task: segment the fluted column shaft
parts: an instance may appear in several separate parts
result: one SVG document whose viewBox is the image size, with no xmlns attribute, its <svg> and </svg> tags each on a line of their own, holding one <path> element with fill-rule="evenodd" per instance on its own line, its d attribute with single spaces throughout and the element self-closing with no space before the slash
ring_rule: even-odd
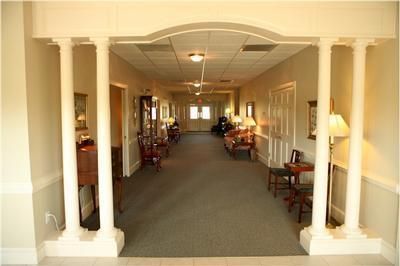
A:
<svg viewBox="0 0 400 266">
<path fill-rule="evenodd" d="M 97 81 L 97 138 L 98 160 L 98 179 L 100 222 L 100 228 L 97 233 L 97 238 L 111 238 L 115 236 L 116 232 L 114 225 L 113 195 L 112 176 L 111 151 L 110 113 L 109 63 L 109 47 L 110 43 L 108 38 L 91 38 L 96 47 Z"/>
<path fill-rule="evenodd" d="M 80 227 L 79 210 L 79 200 L 78 189 L 77 166 L 76 149 L 75 138 L 75 118 L 74 97 L 73 74 L 73 56 L 72 49 L 74 45 L 70 38 L 66 38 L 64 39 L 53 39 L 60 46 L 60 66 L 61 88 L 61 115 L 62 137 L 62 150 L 63 172 L 64 199 L 65 213 L 65 230 L 63 231 L 62 238 L 79 238 L 79 236 L 84 230 Z"/>
<path fill-rule="evenodd" d="M 361 232 L 359 225 L 360 197 L 362 166 L 362 149 L 363 133 L 364 111 L 364 95 L 366 48 L 371 40 L 358 39 L 352 44 L 353 52 L 353 77 L 352 100 L 350 123 L 349 150 L 346 197 L 345 222 L 341 229 L 350 237 L 353 236 L 359 236 Z"/>
<path fill-rule="evenodd" d="M 330 95 L 331 67 L 331 48 L 335 39 L 320 39 L 318 44 L 319 50 L 318 81 L 318 88 L 317 121 L 317 130 L 315 160 L 314 185 L 313 192 L 313 202 L 312 223 L 308 230 L 312 236 L 329 237 L 329 234 L 325 226 L 325 222 L 327 198 L 327 191 L 328 177 L 327 179 L 329 156 L 329 129 Z"/>
</svg>

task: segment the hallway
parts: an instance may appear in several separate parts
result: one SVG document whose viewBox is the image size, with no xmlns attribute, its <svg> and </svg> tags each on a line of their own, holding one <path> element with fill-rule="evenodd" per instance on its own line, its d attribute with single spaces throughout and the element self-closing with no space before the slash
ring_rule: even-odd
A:
<svg viewBox="0 0 400 266">
<path fill-rule="evenodd" d="M 298 238 L 300 230 L 310 222 L 310 215 L 304 215 L 305 224 L 298 224 L 296 220 L 297 208 L 290 215 L 281 197 L 274 199 L 271 193 L 267 191 L 265 183 L 267 168 L 259 162 L 249 161 L 246 151 L 239 155 L 236 161 L 229 157 L 223 147 L 223 139 L 212 135 L 201 135 L 185 134 L 179 144 L 172 144 L 170 158 L 163 158 L 161 171 L 156 173 L 155 168 L 149 165 L 144 170 L 140 170 L 124 182 L 124 199 L 123 204 L 124 212 L 116 217 L 116 226 L 125 232 L 126 244 L 120 256 L 171 257 L 252 256 L 293 255 L 306 254 L 300 245 Z M 97 229 L 98 218 L 93 216 L 84 222 L 92 229 Z M 285 196 L 287 191 L 282 192 Z"/>
</svg>

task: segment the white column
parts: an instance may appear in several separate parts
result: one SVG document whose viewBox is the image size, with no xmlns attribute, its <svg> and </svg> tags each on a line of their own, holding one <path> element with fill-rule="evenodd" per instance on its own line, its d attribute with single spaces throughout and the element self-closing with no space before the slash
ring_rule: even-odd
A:
<svg viewBox="0 0 400 266">
<path fill-rule="evenodd" d="M 353 77 L 352 102 L 350 124 L 349 151 L 349 157 L 347 179 L 346 204 L 345 213 L 345 223 L 341 228 L 347 237 L 359 237 L 363 236 L 359 227 L 360 194 L 361 187 L 362 157 L 363 126 L 364 102 L 365 61 L 366 55 L 366 48 L 372 40 L 358 39 L 352 44 L 353 52 Z"/>
<path fill-rule="evenodd" d="M 315 159 L 314 185 L 313 194 L 312 222 L 311 226 L 307 228 L 308 232 L 314 237 L 326 238 L 330 238 L 331 236 L 325 226 L 327 199 L 327 195 L 329 152 L 329 123 L 330 101 L 331 60 L 331 48 L 335 39 L 325 38 L 318 41 L 319 53 L 318 77 L 317 130 Z"/>
<path fill-rule="evenodd" d="M 76 143 L 75 142 L 75 122 L 74 99 L 73 74 L 73 58 L 72 49 L 74 45 L 70 38 L 63 39 L 54 39 L 53 41 L 57 42 L 60 48 L 60 64 L 61 86 L 61 107 L 62 129 L 62 143 L 63 175 L 64 195 L 65 217 L 65 230 L 63 231 L 62 238 L 67 239 L 77 239 L 84 230 L 80 227 L 79 210 L 78 182 L 77 173 Z"/>
<path fill-rule="evenodd" d="M 91 38 L 96 47 L 97 69 L 97 138 L 98 160 L 98 179 L 99 201 L 100 223 L 100 228 L 97 233 L 97 238 L 114 238 L 117 232 L 114 226 L 113 194 L 112 177 L 111 150 L 110 116 L 109 71 L 109 47 L 110 43 L 108 38 Z"/>
</svg>

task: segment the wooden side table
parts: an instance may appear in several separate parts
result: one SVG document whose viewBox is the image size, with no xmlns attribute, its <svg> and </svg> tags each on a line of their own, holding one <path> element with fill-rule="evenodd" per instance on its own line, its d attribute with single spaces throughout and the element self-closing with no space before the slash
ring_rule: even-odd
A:
<svg viewBox="0 0 400 266">
<path fill-rule="evenodd" d="M 295 162 L 293 163 L 284 163 L 284 167 L 294 173 L 295 179 L 295 184 L 298 184 L 299 182 L 299 177 L 301 172 L 310 172 L 314 171 L 314 165 L 310 163 L 306 162 Z M 289 181 L 289 188 L 291 184 L 290 178 Z"/>
<path fill-rule="evenodd" d="M 251 158 L 251 150 L 255 148 L 255 142 L 253 141 L 243 141 L 237 142 L 239 141 L 232 140 L 232 143 L 231 154 L 234 159 L 236 159 L 236 151 L 239 150 L 247 150 L 249 155 L 250 160 Z"/>
</svg>

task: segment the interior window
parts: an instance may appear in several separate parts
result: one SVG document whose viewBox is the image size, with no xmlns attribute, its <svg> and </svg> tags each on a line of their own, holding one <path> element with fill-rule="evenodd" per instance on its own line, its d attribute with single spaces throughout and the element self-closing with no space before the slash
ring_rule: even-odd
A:
<svg viewBox="0 0 400 266">
<path fill-rule="evenodd" d="M 211 119 L 210 110 L 210 106 L 203 106 L 202 109 L 202 119 L 207 119 L 207 120 Z"/>
<path fill-rule="evenodd" d="M 198 119 L 198 107 L 196 106 L 190 106 L 190 119 Z"/>
</svg>

